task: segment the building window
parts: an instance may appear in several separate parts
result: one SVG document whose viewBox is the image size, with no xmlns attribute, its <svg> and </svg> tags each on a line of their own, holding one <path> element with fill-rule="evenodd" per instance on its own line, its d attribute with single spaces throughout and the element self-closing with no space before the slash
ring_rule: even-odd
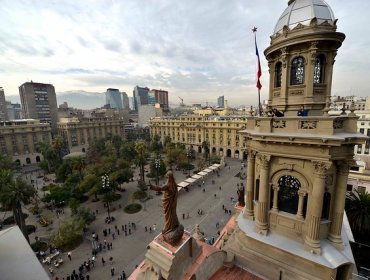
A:
<svg viewBox="0 0 370 280">
<path fill-rule="evenodd" d="M 366 190 L 366 187 L 360 186 L 358 186 L 357 189 L 358 193 L 365 194 Z"/>
<path fill-rule="evenodd" d="M 296 178 L 289 175 L 286 175 L 279 178 L 278 183 L 280 190 L 279 189 L 278 204 L 279 210 L 293 214 L 296 214 L 298 209 L 298 199 L 299 201 L 298 191 L 300 188 L 300 182 Z"/>
<path fill-rule="evenodd" d="M 353 185 L 349 184 L 347 184 L 347 192 L 352 192 L 353 190 Z"/>
<path fill-rule="evenodd" d="M 324 75 L 324 67 L 325 57 L 322 55 L 318 55 L 315 60 L 314 73 L 313 77 L 314 79 L 314 84 L 318 84 L 323 83 Z"/>
<path fill-rule="evenodd" d="M 364 134 L 364 128 L 360 128 L 359 132 L 363 134 Z"/>
<path fill-rule="evenodd" d="M 358 145 L 357 146 L 357 153 L 360 154 L 362 153 L 362 145 L 360 144 Z"/>
<path fill-rule="evenodd" d="M 277 62 L 275 66 L 275 81 L 274 83 L 275 87 L 281 87 L 282 70 L 282 64 L 281 62 Z"/>
<path fill-rule="evenodd" d="M 303 57 L 297 57 L 293 59 L 291 66 L 291 85 L 298 85 L 303 84 L 304 78 L 304 61 Z"/>
</svg>

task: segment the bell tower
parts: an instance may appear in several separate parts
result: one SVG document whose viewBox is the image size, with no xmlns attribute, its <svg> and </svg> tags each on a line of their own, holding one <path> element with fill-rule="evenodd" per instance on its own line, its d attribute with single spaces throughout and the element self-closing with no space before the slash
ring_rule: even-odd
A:
<svg viewBox="0 0 370 280">
<path fill-rule="evenodd" d="M 270 46 L 264 51 L 269 64 L 270 75 L 269 106 L 285 112 L 285 117 L 253 116 L 248 117 L 246 130 L 241 132 L 247 139 L 248 154 L 245 205 L 244 209 L 237 218 L 237 225 L 234 232 L 225 241 L 224 249 L 228 254 L 228 258 L 241 267 L 245 267 L 269 279 L 350 279 L 354 268 L 354 261 L 347 236 L 342 226 L 349 168 L 353 161 L 355 145 L 362 144 L 367 137 L 357 132 L 357 117 L 352 109 L 348 115 L 344 112 L 340 116 L 333 117 L 328 115 L 334 61 L 338 49 L 345 38 L 344 34 L 336 31 L 336 20 L 330 7 L 322 0 L 290 0 L 288 6 L 279 19 L 272 36 Z M 307 116 L 297 116 L 297 112 L 302 104 L 308 111 Z"/>
<path fill-rule="evenodd" d="M 345 38 L 344 34 L 336 31 L 337 27 L 337 22 L 330 7 L 323 1 L 310 1 L 290 0 L 288 6 L 279 19 L 276 25 L 272 36 L 270 45 L 264 52 L 268 63 L 270 76 L 269 89 L 269 105 L 279 110 L 284 112 L 286 116 L 295 115 L 302 104 L 306 108 L 311 116 L 319 116 L 323 114 L 323 110 L 329 101 L 331 91 L 333 68 L 337 51 Z"/>
</svg>

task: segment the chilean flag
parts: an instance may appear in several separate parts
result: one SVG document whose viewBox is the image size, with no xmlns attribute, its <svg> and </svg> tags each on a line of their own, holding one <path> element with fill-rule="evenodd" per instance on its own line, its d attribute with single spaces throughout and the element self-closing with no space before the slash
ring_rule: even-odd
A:
<svg viewBox="0 0 370 280">
<path fill-rule="evenodd" d="M 256 39 L 256 35 L 255 37 L 255 45 L 257 60 L 258 65 L 256 66 L 258 67 L 257 72 L 257 82 L 256 87 L 260 90 L 262 87 L 262 85 L 260 81 L 260 78 L 262 74 L 260 62 L 259 52 L 258 51 Z"/>
</svg>

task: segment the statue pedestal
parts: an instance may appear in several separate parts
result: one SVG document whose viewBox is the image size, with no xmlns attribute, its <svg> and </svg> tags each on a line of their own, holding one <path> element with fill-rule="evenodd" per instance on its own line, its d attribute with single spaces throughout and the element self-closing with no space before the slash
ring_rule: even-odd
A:
<svg viewBox="0 0 370 280">
<path fill-rule="evenodd" d="M 129 279 L 142 280 L 160 280 L 165 279 L 169 280 L 188 279 L 192 279 L 192 277 L 196 277 L 196 279 L 207 279 L 217 271 L 223 264 L 225 257 L 225 253 L 214 247 L 194 239 L 188 232 L 184 232 L 181 240 L 176 246 L 172 246 L 164 240 L 162 234 L 158 235 L 148 246 L 148 249 L 143 262 L 133 273 Z"/>
</svg>

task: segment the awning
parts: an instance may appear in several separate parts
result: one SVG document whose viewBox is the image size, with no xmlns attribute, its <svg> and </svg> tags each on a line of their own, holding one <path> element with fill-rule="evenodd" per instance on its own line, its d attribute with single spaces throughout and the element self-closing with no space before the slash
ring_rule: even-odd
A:
<svg viewBox="0 0 370 280">
<path fill-rule="evenodd" d="M 206 169 L 205 169 L 202 171 L 209 173 L 213 171 L 212 169 L 208 168 Z"/>
<path fill-rule="evenodd" d="M 185 180 L 185 182 L 192 183 L 196 181 L 198 179 L 191 178 L 189 178 Z"/>
<path fill-rule="evenodd" d="M 181 188 L 187 187 L 189 184 L 190 183 L 184 181 L 178 184 L 177 185 Z"/>
<path fill-rule="evenodd" d="M 212 166 L 216 167 L 220 167 L 222 165 L 218 164 L 213 164 Z"/>
<path fill-rule="evenodd" d="M 214 170 L 219 168 L 215 166 L 210 166 L 209 169 Z"/>
<path fill-rule="evenodd" d="M 209 175 L 208 174 L 208 173 L 203 171 L 200 172 L 196 174 L 203 176 Z"/>
<path fill-rule="evenodd" d="M 194 175 L 190 178 L 199 179 L 203 177 L 200 175 L 194 174 L 196 175 Z"/>
</svg>

